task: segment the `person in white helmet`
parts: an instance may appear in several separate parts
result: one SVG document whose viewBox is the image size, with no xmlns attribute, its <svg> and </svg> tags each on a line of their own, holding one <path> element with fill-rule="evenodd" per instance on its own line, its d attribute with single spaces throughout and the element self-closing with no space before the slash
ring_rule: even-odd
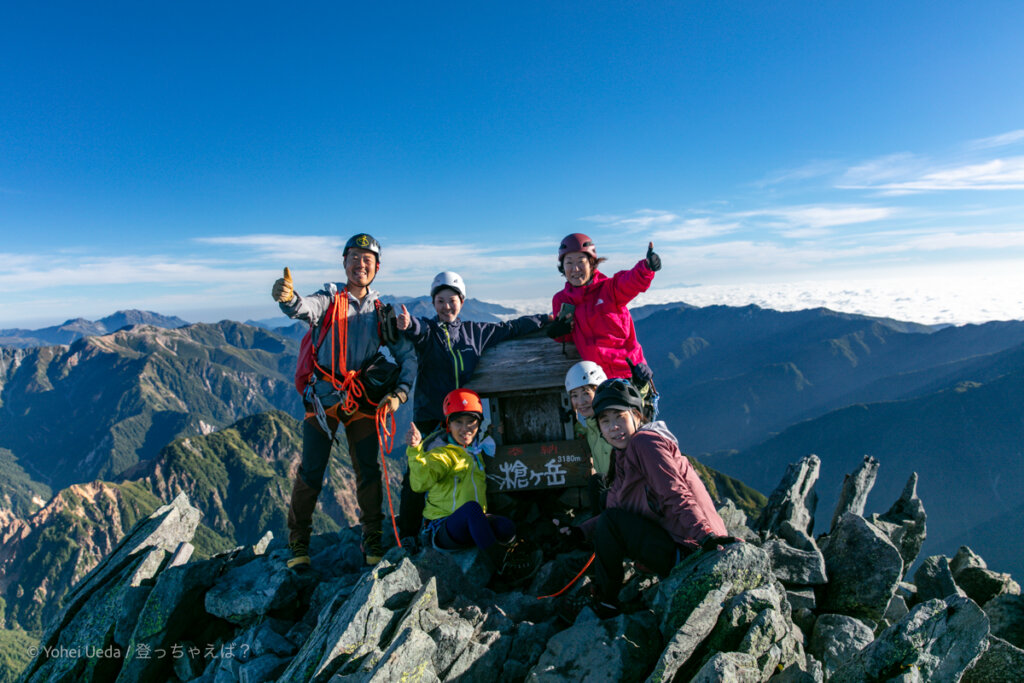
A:
<svg viewBox="0 0 1024 683">
<path fill-rule="evenodd" d="M 589 448 L 595 473 L 590 480 L 589 489 L 593 511 L 598 515 L 603 508 L 603 502 L 607 489 L 607 477 L 611 462 L 612 447 L 602 436 L 591 404 L 598 386 L 607 379 L 605 372 L 597 363 L 590 361 L 582 361 L 569 368 L 565 378 L 565 385 L 576 419 L 574 430 L 578 437 L 585 438 Z"/>
<path fill-rule="evenodd" d="M 404 304 L 397 318 L 399 333 L 412 342 L 418 356 L 418 367 L 414 393 L 413 420 L 427 442 L 445 419 L 441 409 L 445 397 L 468 382 L 485 350 L 503 341 L 535 332 L 551 323 L 552 316 L 544 314 L 525 316 L 501 323 L 462 321 L 459 316 L 467 295 L 465 283 L 459 273 L 444 271 L 435 275 L 430 290 L 431 300 L 436 313 L 436 318 L 419 318 L 412 316 Z M 407 470 L 403 479 L 399 519 L 400 536 L 406 537 L 418 535 L 422 522 L 423 495 L 412 490 Z"/>
</svg>

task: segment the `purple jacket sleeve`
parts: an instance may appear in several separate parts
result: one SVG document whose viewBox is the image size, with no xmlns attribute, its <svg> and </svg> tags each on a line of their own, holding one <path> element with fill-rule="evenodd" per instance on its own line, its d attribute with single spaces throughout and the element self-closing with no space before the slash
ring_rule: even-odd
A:
<svg viewBox="0 0 1024 683">
<path fill-rule="evenodd" d="M 706 489 L 689 460 L 679 450 L 676 444 L 665 436 L 649 431 L 641 431 L 632 438 L 642 440 L 637 446 L 644 449 L 640 462 L 646 481 L 664 516 L 664 526 L 678 543 L 698 544 L 710 534 L 727 535 L 726 529 Z"/>
<path fill-rule="evenodd" d="M 647 265 L 646 259 L 642 259 L 631 269 L 617 272 L 612 278 L 612 290 L 616 305 L 624 306 L 641 293 L 649 288 L 654 278 L 655 273 Z"/>
</svg>

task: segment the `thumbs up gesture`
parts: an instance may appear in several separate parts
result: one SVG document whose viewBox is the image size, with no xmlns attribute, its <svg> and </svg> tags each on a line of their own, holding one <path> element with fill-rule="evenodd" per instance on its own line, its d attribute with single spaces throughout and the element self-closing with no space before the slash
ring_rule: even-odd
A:
<svg viewBox="0 0 1024 683">
<path fill-rule="evenodd" d="M 293 282 L 289 268 L 285 266 L 283 277 L 276 280 L 272 289 L 272 296 L 275 301 L 282 303 L 287 303 L 291 301 L 294 296 Z"/>
<path fill-rule="evenodd" d="M 646 260 L 649 268 L 656 273 L 660 269 L 662 264 L 660 256 L 653 251 L 653 242 L 650 242 L 646 256 Z"/>
<path fill-rule="evenodd" d="M 402 312 L 397 317 L 397 326 L 399 330 L 405 330 L 411 328 L 411 315 L 404 304 L 402 306 Z"/>
<path fill-rule="evenodd" d="M 405 444 L 414 448 L 419 445 L 422 439 L 421 434 L 413 422 L 411 422 L 405 436 Z"/>
</svg>

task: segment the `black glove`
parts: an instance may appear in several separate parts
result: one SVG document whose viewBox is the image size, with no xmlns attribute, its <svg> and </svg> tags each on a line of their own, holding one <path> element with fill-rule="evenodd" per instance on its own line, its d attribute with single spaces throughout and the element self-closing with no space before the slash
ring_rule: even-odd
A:
<svg viewBox="0 0 1024 683">
<path fill-rule="evenodd" d="M 660 256 L 653 251 L 653 242 L 650 242 L 646 257 L 647 264 L 652 271 L 659 271 L 662 265 Z"/>
<path fill-rule="evenodd" d="M 705 538 L 701 545 L 702 550 L 707 551 L 713 551 L 717 549 L 721 546 L 729 545 L 734 543 L 743 542 L 743 539 L 731 536 L 719 536 L 712 534 Z"/>
<path fill-rule="evenodd" d="M 585 541 L 585 535 L 580 528 L 566 524 L 561 524 L 558 519 L 552 519 L 559 533 L 559 538 L 563 539 L 566 545 L 570 547 L 577 547 L 583 545 Z"/>
<path fill-rule="evenodd" d="M 653 379 L 653 372 L 649 365 L 645 363 L 635 364 L 627 358 L 627 362 L 631 370 L 631 381 L 638 389 L 642 389 L 652 383 Z"/>
<path fill-rule="evenodd" d="M 572 330 L 572 322 L 568 319 L 555 319 L 550 323 L 545 325 L 542 329 L 547 336 L 553 339 L 571 334 Z"/>
</svg>

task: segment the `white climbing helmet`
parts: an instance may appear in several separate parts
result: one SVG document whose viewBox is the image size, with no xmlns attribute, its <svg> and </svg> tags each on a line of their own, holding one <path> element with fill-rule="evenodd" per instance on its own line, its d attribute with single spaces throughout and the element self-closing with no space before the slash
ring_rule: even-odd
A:
<svg viewBox="0 0 1024 683">
<path fill-rule="evenodd" d="M 433 280 L 430 291 L 431 300 L 441 288 L 450 288 L 457 292 L 464 302 L 466 298 L 466 288 L 463 279 L 458 273 L 450 271 L 444 271 L 437 274 Z"/>
<path fill-rule="evenodd" d="M 571 367 L 568 371 L 565 378 L 565 389 L 567 393 L 572 391 L 573 389 L 589 385 L 599 385 L 607 379 L 606 374 L 597 363 L 589 361 L 581 361 Z"/>
</svg>

